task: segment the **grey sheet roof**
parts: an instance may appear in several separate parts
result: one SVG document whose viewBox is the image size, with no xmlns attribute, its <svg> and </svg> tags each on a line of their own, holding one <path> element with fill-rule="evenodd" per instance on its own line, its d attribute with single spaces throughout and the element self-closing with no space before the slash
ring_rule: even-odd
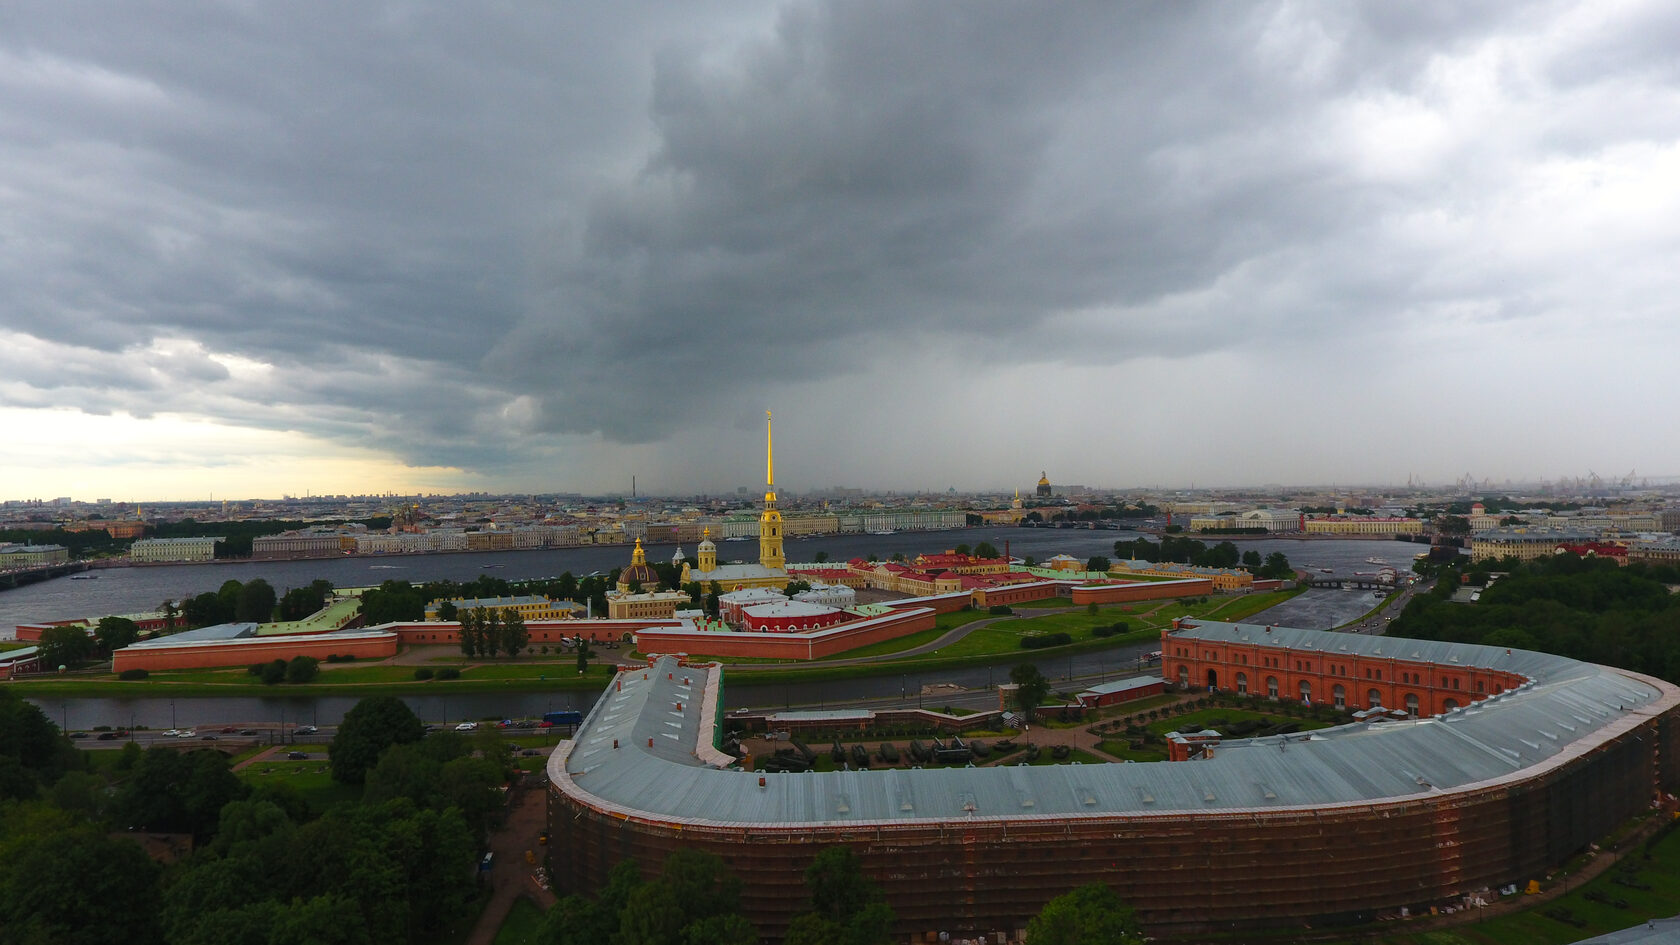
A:
<svg viewBox="0 0 1680 945">
<path fill-rule="evenodd" d="M 552 780 L 562 789 L 608 811 L 682 822 L 793 829 L 814 825 L 1084 816 L 1146 816 L 1197 811 L 1230 813 L 1403 799 L 1505 779 L 1527 777 L 1677 704 L 1680 691 L 1665 683 L 1556 656 L 1514 650 L 1278 628 L 1206 623 L 1179 631 L 1185 637 L 1248 636 L 1278 645 L 1509 669 L 1533 680 L 1522 687 L 1433 719 L 1351 724 L 1311 733 L 1226 742 L 1208 759 L 1186 762 L 879 770 L 764 775 L 704 766 L 695 753 L 700 737 L 710 746 L 712 719 L 700 719 L 697 704 L 674 705 L 700 684 L 681 685 L 684 678 L 722 669 L 680 666 L 676 658 L 660 658 L 651 670 L 624 673 L 587 718 L 576 739 L 559 747 L 547 766 Z"/>
</svg>

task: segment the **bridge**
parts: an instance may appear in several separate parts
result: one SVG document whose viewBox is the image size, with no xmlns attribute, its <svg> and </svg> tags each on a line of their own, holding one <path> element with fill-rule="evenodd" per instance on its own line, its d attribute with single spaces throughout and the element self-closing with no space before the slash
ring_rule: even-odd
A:
<svg viewBox="0 0 1680 945">
<path fill-rule="evenodd" d="M 1309 579 L 1309 586 L 1316 588 L 1340 588 L 1349 587 L 1368 590 L 1392 590 L 1395 586 L 1395 581 L 1375 574 L 1356 574 L 1348 576 L 1341 576 L 1330 574 L 1314 574 Z"/>
<path fill-rule="evenodd" d="M 52 578 L 60 577 L 70 573 L 88 570 L 90 566 L 87 562 L 73 561 L 59 564 L 0 571 L 0 589 L 5 589 Z"/>
</svg>

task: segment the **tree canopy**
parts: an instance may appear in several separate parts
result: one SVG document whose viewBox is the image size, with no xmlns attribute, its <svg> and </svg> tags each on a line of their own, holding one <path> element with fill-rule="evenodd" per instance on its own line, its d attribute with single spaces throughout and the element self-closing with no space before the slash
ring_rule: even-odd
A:
<svg viewBox="0 0 1680 945">
<path fill-rule="evenodd" d="M 424 726 L 411 709 L 401 700 L 391 696 L 375 696 L 362 699 L 345 715 L 329 748 L 329 758 L 333 780 L 349 784 L 363 784 L 367 773 L 378 761 L 381 754 L 390 746 L 420 741 L 424 734 Z"/>
<path fill-rule="evenodd" d="M 1103 883 L 1091 883 L 1051 900 L 1027 925 L 1025 945 L 1141 945 L 1145 941 L 1133 910 L 1124 903 L 1113 889 Z"/>
<path fill-rule="evenodd" d="M 1011 670 L 1010 679 L 1017 687 L 1015 696 L 1017 705 L 1026 717 L 1031 718 L 1050 690 L 1050 681 L 1032 664 L 1019 664 Z"/>
</svg>

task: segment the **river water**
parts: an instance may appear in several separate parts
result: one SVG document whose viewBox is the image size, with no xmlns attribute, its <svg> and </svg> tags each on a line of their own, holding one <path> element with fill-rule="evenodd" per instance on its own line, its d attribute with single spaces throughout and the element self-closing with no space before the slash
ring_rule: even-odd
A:
<svg viewBox="0 0 1680 945">
<path fill-rule="evenodd" d="M 628 563 L 629 548 L 611 546 L 556 550 L 274 562 L 245 562 L 99 569 L 97 580 L 54 579 L 0 592 L 0 635 L 12 636 L 18 623 L 155 610 L 164 599 L 178 599 L 217 589 L 225 580 L 265 579 L 280 592 L 322 578 L 342 587 L 376 584 L 386 580 L 470 580 L 482 572 L 510 580 L 605 571 Z M 137 724 L 155 728 L 242 723 L 335 724 L 357 701 L 356 697 L 276 697 L 111 698 L 43 698 L 34 700 L 51 718 L 71 729 Z M 837 562 L 872 553 L 884 559 L 899 551 L 907 557 L 987 541 L 1014 554 L 1043 560 L 1064 553 L 1082 559 L 1098 554 L 1113 557 L 1113 542 L 1139 536 L 1128 531 L 980 527 L 953 531 L 813 537 L 785 541 L 788 561 L 810 561 L 821 551 Z M 979 688 L 1006 676 L 1011 659 L 998 666 L 784 686 L 761 686 L 738 674 L 725 690 L 727 708 L 836 704 L 868 698 L 894 699 L 939 682 Z M 595 692 L 539 692 L 413 697 L 405 699 L 422 718 L 437 721 L 531 716 L 566 709 L 585 711 L 599 698 Z M 1236 542 L 1241 549 L 1285 553 L 1296 567 L 1347 574 L 1376 568 L 1367 558 L 1381 558 L 1403 569 L 1424 546 L 1392 541 L 1259 539 Z M 1051 660 L 1046 673 L 1058 679 L 1071 676 L 1086 685 L 1139 666 L 1137 657 L 1159 646 L 1151 644 Z M 749 541 L 719 543 L 720 559 L 756 559 L 757 544 Z M 668 558 L 672 546 L 653 547 L 649 555 Z"/>
</svg>

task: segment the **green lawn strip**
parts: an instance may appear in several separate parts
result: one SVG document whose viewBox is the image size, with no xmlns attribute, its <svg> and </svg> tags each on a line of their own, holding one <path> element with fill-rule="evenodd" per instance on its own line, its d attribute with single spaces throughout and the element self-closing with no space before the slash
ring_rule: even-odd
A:
<svg viewBox="0 0 1680 945">
<path fill-rule="evenodd" d="M 336 803 L 357 801 L 363 792 L 359 786 L 342 784 L 332 779 L 325 760 L 291 761 L 271 759 L 245 767 L 235 774 L 254 788 L 269 784 L 283 784 L 295 791 L 314 811 L 323 811 Z"/>
<path fill-rule="evenodd" d="M 1068 757 L 1061 759 L 1052 758 L 1052 751 L 1048 748 L 1042 748 L 1039 758 L 1028 763 L 1036 766 L 1078 763 L 1083 764 L 1108 764 L 1109 762 L 1086 751 L 1076 748 L 1071 748 Z"/>
<path fill-rule="evenodd" d="M 1165 751 L 1149 747 L 1137 749 L 1132 748 L 1129 742 L 1104 739 L 1098 743 L 1098 748 L 1105 753 L 1117 758 L 1138 762 L 1146 762 L 1165 761 L 1167 756 Z"/>
<path fill-rule="evenodd" d="M 1246 721 L 1258 721 L 1272 724 L 1295 723 L 1301 732 L 1330 727 L 1331 723 L 1312 718 L 1307 718 L 1236 708 L 1212 707 L 1175 715 L 1168 715 L 1157 721 L 1147 723 L 1144 727 L 1160 736 L 1173 731 L 1181 732 L 1198 731 L 1208 728 L 1217 728 L 1219 722 L 1232 723 Z"/>
<path fill-rule="evenodd" d="M 493 941 L 493 945 L 538 945 L 545 918 L 544 912 L 524 896 L 515 900 L 508 914 Z"/>
<path fill-rule="evenodd" d="M 851 659 L 890 655 L 930 643 L 947 633 L 949 628 L 937 627 L 918 632 L 893 640 L 889 640 L 856 648 L 836 654 L 829 659 Z"/>
</svg>

